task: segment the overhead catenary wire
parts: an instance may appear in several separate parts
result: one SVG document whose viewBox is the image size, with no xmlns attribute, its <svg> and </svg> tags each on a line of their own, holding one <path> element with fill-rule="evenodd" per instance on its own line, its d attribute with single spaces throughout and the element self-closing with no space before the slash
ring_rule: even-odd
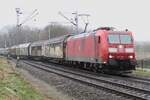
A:
<svg viewBox="0 0 150 100">
<path fill-rule="evenodd" d="M 40 13 L 36 11 L 38 10 L 36 8 L 26 19 L 22 21 L 19 25 L 20 26 L 24 24 L 28 21 L 32 19 Z"/>
<path fill-rule="evenodd" d="M 60 11 L 59 14 L 71 23 L 76 26 L 78 25 L 71 20 L 65 16 L 64 17 L 64 13 L 63 15 Z"/>
<path fill-rule="evenodd" d="M 86 16 L 87 18 L 87 22 L 85 22 L 85 19 L 84 21 L 82 17 L 82 19 L 84 23 L 85 23 L 85 27 L 84 32 L 86 32 L 88 24 L 89 24 L 88 19 L 88 17 L 91 15 L 87 14 L 79 14 L 76 10 L 76 12 L 71 13 L 75 15 L 74 21 L 73 21 L 60 12 L 57 14 L 59 14 L 71 23 L 76 27 L 77 34 L 79 34 L 79 26 L 78 28 L 79 24 L 78 26 L 79 22 L 78 24 L 79 17 L 78 19 L 79 15 L 81 17 Z"/>
</svg>

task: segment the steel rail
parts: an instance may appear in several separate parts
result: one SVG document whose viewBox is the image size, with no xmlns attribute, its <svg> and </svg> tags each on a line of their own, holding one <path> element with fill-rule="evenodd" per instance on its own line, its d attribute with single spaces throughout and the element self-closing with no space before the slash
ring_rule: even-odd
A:
<svg viewBox="0 0 150 100">
<path fill-rule="evenodd" d="M 37 68 L 50 72 L 54 73 L 67 78 L 81 82 L 86 84 L 92 86 L 99 88 L 100 88 L 111 91 L 116 93 L 120 93 L 118 94 L 134 98 L 135 99 L 145 100 L 150 99 L 150 91 L 146 90 L 144 90 L 137 88 L 120 84 L 113 83 L 109 81 L 104 80 L 96 79 L 92 77 L 82 75 L 78 73 L 74 73 L 58 69 L 59 68 L 53 68 L 49 66 L 47 66 L 43 64 L 36 63 L 24 61 L 24 63 L 28 64 Z M 116 86 L 115 88 L 110 86 L 106 85 L 106 83 L 113 86 Z M 125 90 L 116 89 L 117 86 L 118 87 L 123 89 Z M 103 83 L 105 83 L 105 86 L 104 84 L 100 84 L 100 82 Z M 74 77 L 71 75 L 76 75 L 76 77 Z M 62 73 L 62 71 L 65 72 L 65 73 Z M 65 74 L 66 72 L 68 74 Z M 46 67 L 43 67 L 44 66 Z"/>
</svg>

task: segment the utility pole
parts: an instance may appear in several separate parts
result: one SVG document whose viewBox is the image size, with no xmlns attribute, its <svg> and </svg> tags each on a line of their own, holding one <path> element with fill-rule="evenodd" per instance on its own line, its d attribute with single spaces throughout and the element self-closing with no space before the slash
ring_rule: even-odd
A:
<svg viewBox="0 0 150 100">
<path fill-rule="evenodd" d="M 21 30 L 20 27 L 28 21 L 32 19 L 38 15 L 39 13 L 37 11 L 37 9 L 36 9 L 28 16 L 20 23 L 20 21 L 19 17 L 22 13 L 20 10 L 20 8 L 16 8 L 17 20 L 17 26 L 16 24 L 17 28 L 17 31 L 18 33 L 22 31 Z M 29 42 L 27 40 L 27 36 L 25 36 L 25 42 Z"/>
<path fill-rule="evenodd" d="M 20 16 L 22 13 L 20 10 L 20 8 L 16 8 L 15 11 L 16 9 L 17 21 L 16 25 L 17 29 L 16 32 L 19 33 L 20 31 L 20 24 L 19 26 L 20 21 L 19 23 L 20 19 L 19 20 Z M 17 41 L 16 39 L 16 43 L 19 43 Z"/>
<path fill-rule="evenodd" d="M 75 14 L 75 20 L 74 18 L 76 25 L 76 29 L 77 35 L 79 33 L 79 29 L 78 22 L 78 16 L 79 16 L 77 11 L 71 14 Z"/>
<path fill-rule="evenodd" d="M 4 48 L 8 47 L 7 46 L 7 39 L 8 41 L 7 35 L 4 35 Z"/>
<path fill-rule="evenodd" d="M 19 18 L 20 14 L 21 14 L 23 13 L 19 10 L 21 9 L 19 8 L 14 9 L 16 10 L 17 20 L 17 27 L 19 27 Z"/>
<path fill-rule="evenodd" d="M 49 33 L 48 37 L 49 35 L 48 39 L 50 40 L 50 35 L 51 29 L 51 25 L 50 23 L 49 29 Z"/>
<path fill-rule="evenodd" d="M 7 47 L 7 43 L 5 38 L 5 49 Z"/>
<path fill-rule="evenodd" d="M 38 41 L 40 41 L 40 30 L 38 30 Z"/>
<path fill-rule="evenodd" d="M 49 28 L 48 26 L 48 30 L 49 36 L 48 34 L 49 37 L 48 38 L 50 41 L 51 35 L 51 28 L 52 24 L 58 23 L 56 22 L 47 22 L 50 23 Z"/>
</svg>

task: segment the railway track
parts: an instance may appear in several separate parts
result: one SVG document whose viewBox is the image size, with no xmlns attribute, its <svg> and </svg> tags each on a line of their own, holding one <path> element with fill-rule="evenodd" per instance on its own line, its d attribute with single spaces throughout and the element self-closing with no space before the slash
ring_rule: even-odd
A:
<svg viewBox="0 0 150 100">
<path fill-rule="evenodd" d="M 150 79 L 143 78 L 139 77 L 131 76 L 126 76 L 131 79 L 140 80 L 144 82 L 146 82 L 150 84 Z"/>
<path fill-rule="evenodd" d="M 150 87 L 150 80 L 145 78 L 138 77 L 130 76 L 112 76 L 115 78 L 128 81 L 133 82 L 139 84 L 139 83 L 142 84 L 149 85 Z"/>
<path fill-rule="evenodd" d="M 88 75 L 83 73 L 77 72 L 75 72 L 68 70 L 56 67 L 41 63 L 25 61 L 22 61 L 27 64 L 48 72 L 54 73 L 67 78 L 83 83 L 88 85 L 91 86 L 102 89 L 109 91 L 113 93 L 118 94 L 125 97 L 134 99 L 145 100 L 150 100 L 150 90 L 146 90 L 144 89 L 131 86 L 115 82 L 112 82 L 112 81 L 99 78 Z"/>
<path fill-rule="evenodd" d="M 102 77 L 106 77 L 115 79 L 128 81 L 136 83 L 147 84 L 145 85 L 150 85 L 150 79 L 143 78 L 139 77 L 137 77 L 126 75 L 111 75 L 99 73 L 91 72 L 92 71 L 83 70 L 75 68 L 72 68 L 67 66 L 67 67 L 57 63 L 53 62 L 51 62 L 51 64 L 57 67 L 62 67 L 66 69 L 67 71 L 69 68 L 70 72 L 72 70 L 78 71 L 76 72 L 86 73 L 92 75 L 96 77 L 98 76 Z M 44 62 L 48 64 L 50 63 Z"/>
<path fill-rule="evenodd" d="M 92 75 L 96 77 L 98 76 L 102 77 L 106 77 L 116 79 L 123 80 L 127 81 L 127 80 L 131 82 L 139 83 L 143 84 L 150 85 L 150 79 L 138 77 L 127 75 L 119 75 L 121 76 L 115 75 L 111 75 L 99 73 L 91 72 L 92 71 L 83 70 L 75 68 L 71 68 L 67 66 L 67 67 L 58 63 L 54 62 L 50 62 L 51 64 L 57 67 L 62 67 L 66 69 L 67 69 L 71 70 L 69 71 L 74 70 L 78 72 L 85 73 Z M 44 63 L 49 64 L 48 62 L 44 62 Z M 42 61 L 41 63 L 43 63 Z"/>
</svg>

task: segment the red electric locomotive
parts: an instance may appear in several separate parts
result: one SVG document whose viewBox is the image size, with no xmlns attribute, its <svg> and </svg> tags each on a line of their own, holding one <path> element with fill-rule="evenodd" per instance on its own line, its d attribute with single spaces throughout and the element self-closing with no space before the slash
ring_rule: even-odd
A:
<svg viewBox="0 0 150 100">
<path fill-rule="evenodd" d="M 107 72 L 107 71 L 123 73 L 126 72 L 132 72 L 133 69 L 134 71 L 136 64 L 135 53 L 134 44 L 134 40 L 131 32 L 127 30 L 123 31 L 114 31 L 114 29 L 110 27 L 101 27 L 103 28 L 99 28 L 90 33 L 84 33 L 76 35 L 71 36 L 67 39 L 66 46 L 66 60 L 83 66 L 86 68 L 94 70 L 94 71 L 98 71 L 98 70 Z"/>
</svg>

